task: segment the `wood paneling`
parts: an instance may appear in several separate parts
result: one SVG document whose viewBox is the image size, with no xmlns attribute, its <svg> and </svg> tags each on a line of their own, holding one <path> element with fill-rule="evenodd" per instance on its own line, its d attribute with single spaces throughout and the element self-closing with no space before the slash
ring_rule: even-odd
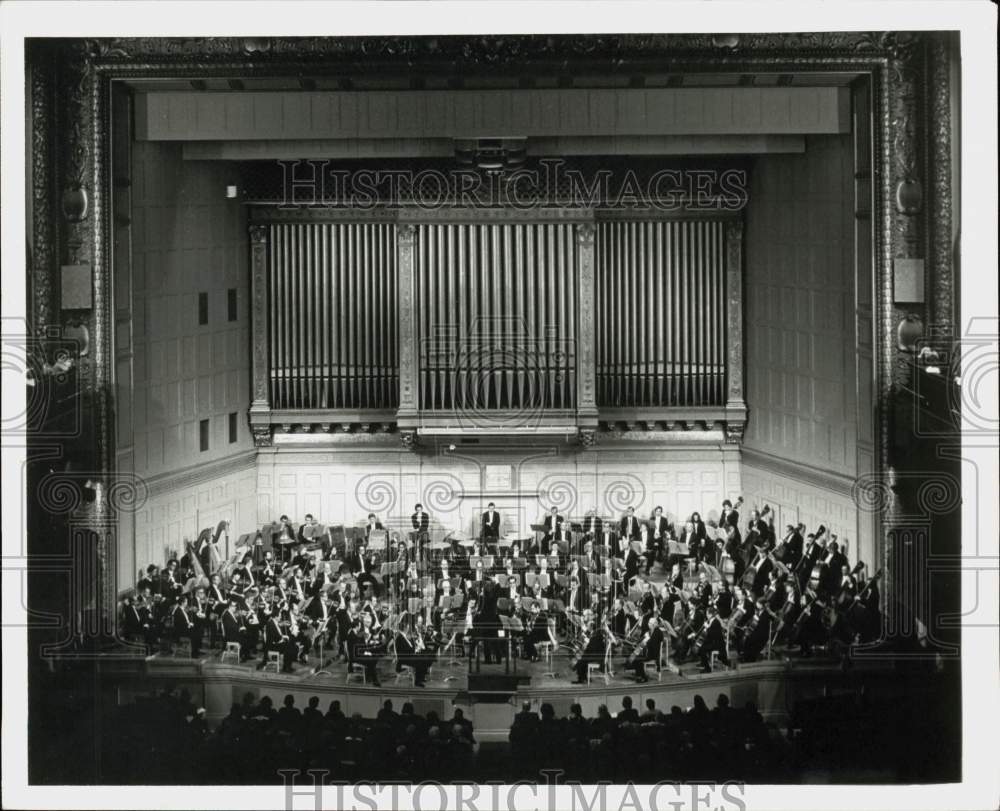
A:
<svg viewBox="0 0 1000 811">
<path fill-rule="evenodd" d="M 261 452 L 258 458 L 258 524 L 284 513 L 299 521 L 306 512 L 312 512 L 321 523 L 352 524 L 363 521 L 368 512 L 376 512 L 389 525 L 406 527 L 414 504 L 420 501 L 436 520 L 450 529 L 477 532 L 476 523 L 489 500 L 496 502 L 506 528 L 525 536 L 531 534 L 530 526 L 554 503 L 566 517 L 581 518 L 594 506 L 603 514 L 620 517 L 627 505 L 634 506 L 638 515 L 649 516 L 658 504 L 670 517 L 685 516 L 696 510 L 705 518 L 717 516 L 723 498 L 734 498 L 740 491 L 740 468 L 737 448 L 706 447 L 701 449 L 615 451 L 584 455 L 548 456 L 528 460 L 517 454 L 501 456 L 482 451 L 473 458 L 451 454 L 423 459 L 406 453 L 384 451 L 337 454 L 288 450 Z M 483 469 L 492 463 L 507 463 L 514 469 L 514 489 L 492 489 L 484 483 Z"/>
<path fill-rule="evenodd" d="M 746 245 L 746 336 L 747 402 L 750 412 L 745 445 L 784 459 L 851 476 L 855 475 L 857 427 L 855 364 L 854 243 L 852 143 L 850 137 L 809 138 L 804 156 L 763 156 L 751 172 Z"/>
<path fill-rule="evenodd" d="M 144 140 L 256 140 L 267 139 L 558 136 L 573 134 L 602 136 L 712 134 L 813 134 L 849 131 L 849 97 L 846 87 L 741 87 L 735 88 L 554 89 L 434 91 L 282 92 L 153 92 L 136 94 L 137 137 Z"/>
<path fill-rule="evenodd" d="M 225 184 L 232 181 L 223 165 L 182 161 L 180 145 L 134 143 L 132 197 L 134 389 L 134 433 L 135 473 L 147 477 L 222 458 L 253 446 L 244 415 L 249 405 L 249 283 L 245 212 L 238 202 L 225 199 Z M 210 421 L 210 450 L 201 454 L 198 444 L 198 422 L 204 418 Z M 208 325 L 198 324 L 198 293 L 208 293 Z M 237 443 L 228 443 L 228 413 L 239 412 Z M 228 289 L 237 290 L 237 321 L 228 321 Z"/>
</svg>

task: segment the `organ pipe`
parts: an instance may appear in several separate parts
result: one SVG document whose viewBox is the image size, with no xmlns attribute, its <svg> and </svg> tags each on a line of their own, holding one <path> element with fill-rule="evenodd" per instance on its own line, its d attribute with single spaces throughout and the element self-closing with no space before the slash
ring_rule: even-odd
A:
<svg viewBox="0 0 1000 811">
<path fill-rule="evenodd" d="M 724 221 L 694 219 L 671 221 L 605 221 L 598 224 L 595 249 L 596 377 L 599 407 L 698 407 L 723 405 L 725 396 L 725 315 Z"/>
<path fill-rule="evenodd" d="M 421 353 L 420 408 L 425 411 L 571 409 L 575 403 L 575 334 L 577 299 L 576 243 L 573 224 L 495 223 L 418 224 L 415 251 L 418 336 L 422 346 L 433 344 L 434 352 Z"/>
<path fill-rule="evenodd" d="M 273 408 L 282 409 L 394 409 L 398 401 L 398 357 L 396 319 L 395 225 L 382 223 L 282 223 L 269 225 L 268 277 L 270 328 L 269 345 Z"/>
</svg>

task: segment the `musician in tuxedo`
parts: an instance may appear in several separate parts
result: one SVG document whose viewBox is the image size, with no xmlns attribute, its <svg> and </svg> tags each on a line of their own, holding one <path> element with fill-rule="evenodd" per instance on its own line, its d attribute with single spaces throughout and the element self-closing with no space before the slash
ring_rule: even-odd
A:
<svg viewBox="0 0 1000 811">
<path fill-rule="evenodd" d="M 762 596 L 756 600 L 753 619 L 747 624 L 747 632 L 743 640 L 740 655 L 740 662 L 751 662 L 757 660 L 770 638 L 773 616 Z"/>
<path fill-rule="evenodd" d="M 183 584 L 179 582 L 178 561 L 172 558 L 167 563 L 167 568 L 161 573 L 160 592 L 164 598 L 168 603 L 173 602 L 177 599 L 183 588 Z"/>
<path fill-rule="evenodd" d="M 597 543 L 603 543 L 603 524 L 602 520 L 597 514 L 596 507 L 587 512 L 583 524 L 584 537 L 588 537 Z"/>
<path fill-rule="evenodd" d="M 639 542 L 643 551 L 642 554 L 642 562 L 645 567 L 645 573 L 648 577 L 655 558 L 655 552 L 652 544 L 650 531 L 648 525 L 640 521 L 640 531 Z"/>
<path fill-rule="evenodd" d="M 776 554 L 788 568 L 794 570 L 802 558 L 803 552 L 803 539 L 802 535 L 797 528 L 790 524 L 786 526 L 784 535 L 776 549 Z"/>
<path fill-rule="evenodd" d="M 615 641 L 619 641 L 624 637 L 627 632 L 627 622 L 628 616 L 625 610 L 622 599 L 615 597 L 612 607 L 609 624 L 610 629 Z"/>
<path fill-rule="evenodd" d="M 251 569 L 254 574 L 256 582 L 265 587 L 274 585 L 277 575 L 277 565 L 274 556 L 273 550 L 264 551 L 263 557 L 259 564 Z"/>
<path fill-rule="evenodd" d="M 314 643 L 322 636 L 328 645 L 332 641 L 335 625 L 332 618 L 324 595 L 318 592 L 309 602 L 303 611 L 304 615 L 309 619 L 316 630 L 316 634 L 313 638 Z"/>
<path fill-rule="evenodd" d="M 295 543 L 297 539 L 295 530 L 288 516 L 286 515 L 281 515 L 279 521 L 279 528 L 272 542 L 278 545 L 280 552 L 280 558 L 282 561 L 287 560 L 290 555 L 291 548 Z"/>
<path fill-rule="evenodd" d="M 279 577 L 273 588 L 272 595 L 272 600 L 279 603 L 283 603 L 289 601 L 289 595 L 287 581 L 284 577 Z"/>
<path fill-rule="evenodd" d="M 187 594 L 182 594 L 178 598 L 171 615 L 173 623 L 173 634 L 175 641 L 187 636 L 191 642 L 191 652 L 192 658 L 198 658 L 201 652 L 202 630 L 200 626 L 189 613 L 189 602 Z"/>
<path fill-rule="evenodd" d="M 544 527 L 542 540 L 541 551 L 542 554 L 548 554 L 553 544 L 565 540 L 564 531 L 564 517 L 558 514 L 557 506 L 553 506 L 543 522 Z"/>
<path fill-rule="evenodd" d="M 161 586 L 162 582 L 159 567 L 154 564 L 150 564 L 146 569 L 146 573 L 144 577 L 139 580 L 136 585 L 136 592 L 141 593 L 148 588 L 152 594 L 161 594 Z"/>
<path fill-rule="evenodd" d="M 698 574 L 699 580 L 695 587 L 694 595 L 693 599 L 694 607 L 703 613 L 707 612 L 707 609 L 712 602 L 712 598 L 713 590 L 706 573 L 702 571 Z"/>
<path fill-rule="evenodd" d="M 381 686 L 378 678 L 377 667 L 378 661 L 384 650 L 380 636 L 373 631 L 373 614 L 362 610 L 359 619 L 354 621 L 347 637 L 348 660 L 350 664 L 360 664 L 364 666 L 367 680 L 377 687 Z"/>
<path fill-rule="evenodd" d="M 650 523 L 650 544 L 654 552 L 655 559 L 659 561 L 665 561 L 665 551 L 667 548 L 667 542 L 670 538 L 672 534 L 672 530 L 668 521 L 664 515 L 662 506 L 657 506 L 654 510 Z"/>
<path fill-rule="evenodd" d="M 430 518 L 428 513 L 424 510 L 422 504 L 418 503 L 414 507 L 414 512 L 411 516 L 411 522 L 414 532 L 421 536 L 426 536 L 429 528 L 429 522 Z"/>
<path fill-rule="evenodd" d="M 395 636 L 395 645 L 397 661 L 396 666 L 396 672 L 401 672 L 403 664 L 414 668 L 414 686 L 419 687 L 424 687 L 428 671 L 434 660 L 434 654 L 427 651 L 425 647 L 423 638 L 407 625 Z"/>
<path fill-rule="evenodd" d="M 313 538 L 308 537 L 306 532 L 307 528 L 318 527 L 318 523 L 312 514 L 306 514 L 303 522 L 299 527 L 296 539 L 300 544 L 310 543 Z M 311 530 L 310 533 L 314 531 L 316 530 Z"/>
<path fill-rule="evenodd" d="M 824 581 L 822 585 L 823 589 L 827 594 L 835 596 L 839 590 L 843 567 L 849 567 L 847 556 L 841 551 L 838 541 L 834 539 L 827 545 L 827 556 L 825 560 Z"/>
<path fill-rule="evenodd" d="M 503 576 L 505 575 L 507 583 L 506 588 L 502 590 L 506 592 L 508 597 L 512 599 L 522 593 L 523 581 L 521 574 L 514 570 L 513 559 L 509 558 L 505 561 Z"/>
<path fill-rule="evenodd" d="M 131 640 L 142 640 L 146 648 L 147 655 L 152 653 L 155 640 L 155 634 L 150 623 L 148 613 L 139 608 L 132 597 L 125 597 L 123 601 L 123 626 L 125 638 Z"/>
<path fill-rule="evenodd" d="M 639 540 L 640 536 L 640 522 L 635 516 L 633 507 L 628 507 L 626 513 L 621 520 L 619 524 L 619 531 L 622 537 L 628 539 L 628 541 Z"/>
<path fill-rule="evenodd" d="M 713 562 L 715 558 L 715 548 L 714 543 L 709 541 L 708 530 L 706 524 L 698 512 L 694 512 L 691 516 L 690 521 L 696 542 L 692 548 L 698 550 L 697 557 L 699 561 Z"/>
<path fill-rule="evenodd" d="M 279 618 L 280 612 L 288 610 L 288 604 L 283 604 L 278 611 L 270 616 L 264 627 L 263 659 L 258 666 L 259 670 L 266 664 L 268 655 L 272 651 L 278 652 L 283 658 L 282 672 L 287 673 L 293 672 L 295 662 L 298 657 L 298 648 L 294 640 L 282 630 Z"/>
<path fill-rule="evenodd" d="M 727 499 L 722 502 L 721 516 L 719 521 L 720 525 L 726 525 L 738 527 L 739 517 L 739 513 L 734 509 L 731 501 Z"/>
<path fill-rule="evenodd" d="M 624 584 L 626 588 L 630 587 L 634 578 L 638 576 L 640 570 L 641 560 L 640 555 L 630 545 L 625 556 L 625 565 Z"/>
<path fill-rule="evenodd" d="M 577 677 L 573 684 L 585 684 L 587 680 L 588 668 L 589 664 L 597 664 L 602 673 L 605 668 L 605 659 L 606 643 L 603 631 L 599 628 L 595 627 L 594 623 L 590 623 L 585 632 L 587 636 L 587 642 L 579 658 L 574 667 Z"/>
<path fill-rule="evenodd" d="M 297 566 L 293 570 L 292 576 L 288 580 L 287 586 L 288 594 L 288 603 L 293 604 L 302 601 L 305 596 L 305 586 L 302 569 Z"/>
<path fill-rule="evenodd" d="M 721 620 L 714 606 L 709 606 L 706 617 L 705 625 L 699 635 L 699 645 L 698 654 L 701 666 L 701 672 L 706 673 L 711 672 L 710 661 L 712 652 L 717 650 L 720 660 L 724 663 L 728 663 L 724 632 Z"/>
<path fill-rule="evenodd" d="M 377 517 L 375 513 L 369 513 L 367 517 L 367 522 L 365 526 L 365 536 L 366 546 L 369 542 L 370 536 L 373 531 L 379 531 L 384 529 L 384 527 Z"/>
<path fill-rule="evenodd" d="M 644 639 L 644 644 L 638 651 L 632 666 L 638 683 L 646 683 L 649 678 L 645 675 L 644 664 L 648 661 L 659 661 L 662 645 L 664 640 L 663 633 L 659 626 L 659 620 L 654 616 L 648 619 L 648 631 Z"/>
<path fill-rule="evenodd" d="M 755 509 L 751 511 L 747 527 L 747 536 L 755 536 L 757 545 L 761 545 L 765 542 L 769 542 L 773 544 L 775 537 L 773 525 L 770 520 L 765 520 L 771 517 L 770 509 L 766 504 L 763 513 L 759 512 Z"/>
<path fill-rule="evenodd" d="M 734 593 L 727 579 L 723 579 L 719 591 L 714 600 L 714 604 L 721 620 L 726 620 L 731 616 L 734 606 Z"/>
<path fill-rule="evenodd" d="M 731 630 L 734 646 L 737 650 L 741 648 L 746 629 L 754 616 L 756 608 L 754 599 L 740 586 L 734 586 L 733 618 L 731 622 Z"/>
<path fill-rule="evenodd" d="M 500 515 L 496 510 L 494 502 L 489 502 L 487 509 L 482 515 L 481 520 L 481 531 L 480 536 L 484 543 L 489 544 L 495 544 L 499 537 L 500 531 Z"/>
<path fill-rule="evenodd" d="M 825 546 L 821 544 L 816 533 L 809 533 L 806 537 L 806 547 L 797 569 L 800 588 L 804 589 L 810 578 L 813 568 L 824 558 L 826 553 Z"/>
<path fill-rule="evenodd" d="M 247 661 L 251 658 L 252 654 L 246 627 L 237 611 L 237 600 L 230 597 L 226 608 L 222 614 L 223 634 L 225 643 L 240 643 L 240 661 Z"/>
</svg>

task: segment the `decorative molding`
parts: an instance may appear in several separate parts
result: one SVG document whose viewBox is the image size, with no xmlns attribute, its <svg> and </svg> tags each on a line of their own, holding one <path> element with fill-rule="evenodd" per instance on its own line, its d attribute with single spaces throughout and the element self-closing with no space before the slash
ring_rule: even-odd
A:
<svg viewBox="0 0 1000 811">
<path fill-rule="evenodd" d="M 31 265 L 30 316 L 34 334 L 42 341 L 46 337 L 49 326 L 55 323 L 57 289 L 54 282 L 56 266 L 54 252 L 56 244 L 55 211 L 53 204 L 54 170 L 52 150 L 55 142 L 54 134 L 53 86 L 50 59 L 40 58 L 30 64 L 31 136 L 31 183 L 32 205 Z"/>
<path fill-rule="evenodd" d="M 855 484 L 855 478 L 844 474 L 839 474 L 802 463 L 784 459 L 743 445 L 741 452 L 742 465 L 755 467 L 797 481 L 802 481 L 844 496 L 851 497 Z"/>
<path fill-rule="evenodd" d="M 272 445 L 272 430 L 269 424 L 263 425 L 251 425 L 251 431 L 253 435 L 254 443 L 256 447 L 268 447 Z"/>
<path fill-rule="evenodd" d="M 930 297 L 930 314 L 928 325 L 930 333 L 936 335 L 950 335 L 954 332 L 955 316 L 954 288 L 953 197 L 952 179 L 953 165 L 952 155 L 953 139 L 951 62 L 952 52 L 951 35 L 946 33 L 929 34 L 927 98 L 926 110 L 930 200 L 927 220 L 928 226 Z"/>
<path fill-rule="evenodd" d="M 151 477 L 145 480 L 149 498 L 155 498 L 171 492 L 204 483 L 225 475 L 255 468 L 257 456 L 256 450 L 247 450 L 220 460 L 188 466 L 183 469 Z"/>
<path fill-rule="evenodd" d="M 538 206 L 524 210 L 504 207 L 454 207 L 445 205 L 439 208 L 424 208 L 416 206 L 407 206 L 399 208 L 399 222 L 404 223 L 518 223 L 568 222 L 591 223 L 595 217 L 591 208 L 577 208 Z"/>
<path fill-rule="evenodd" d="M 178 65 L 200 73 L 217 65 L 241 64 L 252 73 L 266 73 L 278 64 L 309 65 L 314 72 L 359 73 L 392 65 L 407 66 L 416 61 L 459 73 L 473 67 L 520 72 L 545 65 L 568 69 L 574 61 L 607 62 L 608 68 L 615 64 L 659 60 L 659 64 L 694 58 L 727 62 L 750 56 L 768 55 L 792 61 L 803 54 L 819 57 L 887 55 L 897 59 L 913 51 L 919 41 L 917 34 L 906 32 L 848 31 L 849 32 L 705 34 L 560 35 L 383 37 L 205 38 L 111 38 L 83 40 L 81 50 L 104 67 L 120 66 L 142 71 Z"/>
<path fill-rule="evenodd" d="M 403 448 L 408 451 L 412 451 L 416 449 L 417 443 L 417 435 L 416 431 L 408 430 L 400 432 L 400 440 Z"/>
<path fill-rule="evenodd" d="M 400 218 L 400 213 L 397 209 L 381 206 L 349 208 L 341 206 L 327 205 L 291 205 L 287 207 L 270 203 L 266 204 L 249 203 L 248 207 L 252 235 L 254 227 L 263 227 L 272 223 L 293 223 L 297 222 L 322 223 L 358 222 L 363 223 L 374 223 L 397 222 Z"/>
</svg>

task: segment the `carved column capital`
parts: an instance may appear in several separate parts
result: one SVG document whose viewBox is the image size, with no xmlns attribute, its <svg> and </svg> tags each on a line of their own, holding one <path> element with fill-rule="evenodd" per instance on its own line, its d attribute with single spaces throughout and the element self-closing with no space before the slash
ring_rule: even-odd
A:
<svg viewBox="0 0 1000 811">
<path fill-rule="evenodd" d="M 415 240 L 416 228 L 413 223 L 400 223 L 397 227 L 397 241 L 399 246 L 412 248 Z"/>
<path fill-rule="evenodd" d="M 266 242 L 268 229 L 266 225 L 256 223 L 250 225 L 248 229 L 250 237 L 251 243 L 257 244 Z"/>
</svg>

